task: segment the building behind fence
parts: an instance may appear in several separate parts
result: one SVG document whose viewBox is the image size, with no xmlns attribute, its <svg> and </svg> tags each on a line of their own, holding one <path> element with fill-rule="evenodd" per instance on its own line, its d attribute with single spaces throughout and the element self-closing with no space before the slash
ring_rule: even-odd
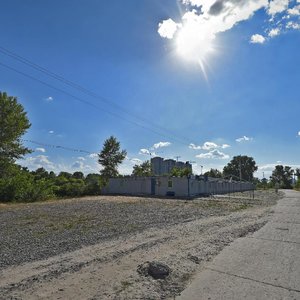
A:
<svg viewBox="0 0 300 300">
<path fill-rule="evenodd" d="M 204 180 L 203 178 L 199 180 L 198 179 L 183 177 L 166 177 L 161 176 L 157 177 L 135 177 L 113 178 L 110 179 L 108 185 L 102 190 L 103 194 L 117 194 L 140 195 L 166 196 L 189 197 L 194 197 L 204 195 L 221 194 L 254 190 L 254 184 L 247 182 L 242 182 L 228 181 L 220 179 L 212 179 Z"/>
</svg>

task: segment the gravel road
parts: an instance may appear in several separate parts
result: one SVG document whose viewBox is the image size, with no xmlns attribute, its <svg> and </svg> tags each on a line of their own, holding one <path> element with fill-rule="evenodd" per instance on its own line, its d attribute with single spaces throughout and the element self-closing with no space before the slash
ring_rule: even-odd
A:
<svg viewBox="0 0 300 300">
<path fill-rule="evenodd" d="M 28 204 L 8 205 L 0 204 L 0 299 L 37 299 L 41 297 L 47 299 L 65 299 L 69 298 L 80 299 L 166 299 L 180 293 L 196 271 L 236 238 L 257 230 L 267 222 L 272 207 L 281 196 L 271 191 L 256 191 L 254 201 L 247 192 L 229 197 L 203 198 L 186 201 L 182 200 L 111 196 L 102 196 Z M 166 280 L 154 280 L 148 277 L 143 277 L 136 272 L 138 265 L 150 260 L 164 261 L 173 271 Z"/>
</svg>

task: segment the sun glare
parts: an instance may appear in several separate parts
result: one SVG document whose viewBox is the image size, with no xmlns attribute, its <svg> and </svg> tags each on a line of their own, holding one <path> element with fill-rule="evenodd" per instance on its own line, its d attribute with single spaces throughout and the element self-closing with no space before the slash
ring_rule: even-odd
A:
<svg viewBox="0 0 300 300">
<path fill-rule="evenodd" d="M 204 30 L 199 30 L 199 26 L 192 24 L 187 24 L 181 28 L 181 29 L 178 33 L 176 41 L 176 46 L 177 52 L 180 56 L 189 61 L 199 64 L 204 74 L 205 74 L 205 65 L 207 65 L 208 55 L 214 51 L 213 41 L 215 37 L 214 35 Z"/>
</svg>

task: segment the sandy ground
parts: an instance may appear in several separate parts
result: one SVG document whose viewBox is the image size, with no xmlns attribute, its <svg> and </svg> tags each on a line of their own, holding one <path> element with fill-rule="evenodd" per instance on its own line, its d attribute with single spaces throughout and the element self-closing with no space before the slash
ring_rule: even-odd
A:
<svg viewBox="0 0 300 300">
<path fill-rule="evenodd" d="M 257 230 L 267 222 L 272 212 L 272 206 L 278 196 L 271 192 L 258 192 L 255 200 L 249 199 L 247 195 L 238 195 L 234 198 L 227 198 L 201 199 L 186 203 L 181 200 L 167 200 L 168 206 L 172 211 L 172 205 L 179 205 L 179 210 L 184 205 L 189 205 L 189 209 L 194 210 L 197 205 L 201 205 L 201 210 L 205 211 L 200 218 L 181 218 L 180 222 L 168 223 L 164 226 L 155 226 L 130 233 L 116 235 L 88 246 L 84 245 L 78 249 L 68 251 L 43 259 L 35 260 L 6 266 L 0 270 L 0 299 L 172 299 L 181 292 L 198 272 L 227 245 L 237 238 L 251 233 Z M 137 272 L 138 266 L 148 261 L 158 261 L 168 265 L 171 269 L 171 274 L 165 279 L 156 280 L 149 276 L 142 275 Z M 105 201 L 128 202 L 134 204 L 141 201 L 131 197 L 120 197 L 116 199 L 110 198 Z M 221 203 L 233 208 L 225 213 L 213 209 Z M 26 206 L 2 207 L 0 211 L 25 209 Z M 174 210 L 174 220 L 178 211 Z M 203 200 L 207 203 L 204 207 Z"/>
</svg>

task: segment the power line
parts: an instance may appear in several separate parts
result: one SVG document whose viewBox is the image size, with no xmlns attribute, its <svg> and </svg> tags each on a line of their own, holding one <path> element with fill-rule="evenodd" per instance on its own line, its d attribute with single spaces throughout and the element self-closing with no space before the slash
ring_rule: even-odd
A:
<svg viewBox="0 0 300 300">
<path fill-rule="evenodd" d="M 185 145 L 187 144 L 183 142 L 175 137 L 171 137 L 158 132 L 148 127 L 126 118 L 108 110 L 102 108 L 93 103 L 78 97 L 72 94 L 54 86 L 43 81 L 32 76 L 0 62 L 0 65 L 6 68 L 30 79 L 38 82 L 48 87 L 58 91 L 71 97 L 77 100 L 78 101 L 110 114 L 117 118 L 121 119 L 125 121 L 133 124 L 136 126 L 140 127 L 158 135 L 165 138 L 167 137 L 180 143 Z"/>
<path fill-rule="evenodd" d="M 174 133 L 167 129 L 154 123 L 147 119 L 136 115 L 128 111 L 119 105 L 113 102 L 108 99 L 93 92 L 84 87 L 65 78 L 39 65 L 13 52 L 5 48 L 0 46 L 0 52 L 32 68 L 36 70 L 65 84 L 86 94 L 87 95 L 95 98 L 120 110 L 128 115 L 140 120 L 145 123 L 147 123 L 156 128 L 178 137 L 176 139 L 184 140 L 189 143 L 190 141 L 186 137 L 182 137 L 174 134 Z"/>
<path fill-rule="evenodd" d="M 90 154 L 94 154 L 96 152 L 92 152 L 80 149 L 67 147 L 60 145 L 56 145 L 45 143 L 40 142 L 26 139 L 20 139 L 22 140 L 20 141 L 27 142 L 41 146 L 48 148 L 62 149 L 65 150 L 75 152 Z"/>
</svg>

